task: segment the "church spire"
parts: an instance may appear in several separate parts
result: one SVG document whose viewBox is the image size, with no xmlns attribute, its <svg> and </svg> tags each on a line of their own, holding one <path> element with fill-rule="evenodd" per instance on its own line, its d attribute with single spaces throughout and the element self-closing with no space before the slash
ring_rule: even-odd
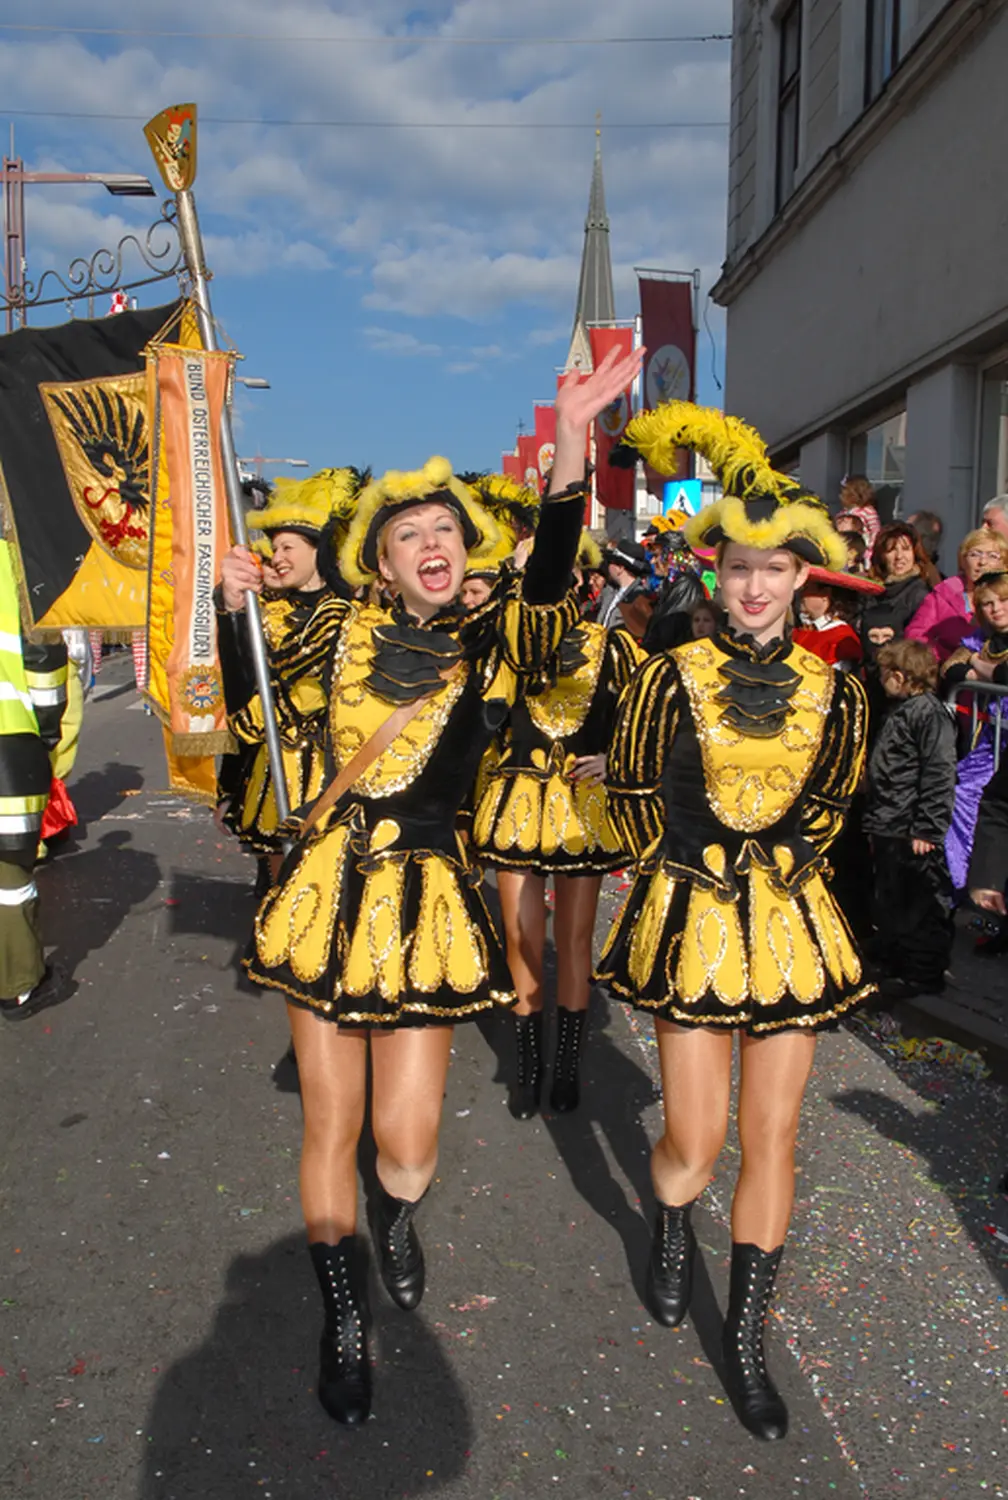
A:
<svg viewBox="0 0 1008 1500">
<path fill-rule="evenodd" d="M 610 225 L 606 210 L 603 179 L 601 145 L 601 124 L 596 127 L 596 145 L 587 216 L 579 287 L 568 367 L 584 367 L 584 351 L 588 347 L 587 369 L 591 368 L 590 351 L 587 329 L 595 325 L 612 323 L 615 319 L 615 306 L 609 236 Z"/>
</svg>

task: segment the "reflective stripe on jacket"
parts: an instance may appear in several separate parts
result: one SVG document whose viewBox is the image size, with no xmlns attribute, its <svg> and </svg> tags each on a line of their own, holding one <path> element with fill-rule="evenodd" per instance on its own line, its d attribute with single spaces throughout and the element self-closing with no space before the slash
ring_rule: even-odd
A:
<svg viewBox="0 0 1008 1500">
<path fill-rule="evenodd" d="M 63 643 L 48 645 L 22 644 L 17 593 L 9 542 L 0 541 L 0 858 L 23 858 L 34 853 L 49 793 L 51 771 L 47 747 L 58 744 L 60 722 L 66 704 L 67 658 Z"/>
</svg>

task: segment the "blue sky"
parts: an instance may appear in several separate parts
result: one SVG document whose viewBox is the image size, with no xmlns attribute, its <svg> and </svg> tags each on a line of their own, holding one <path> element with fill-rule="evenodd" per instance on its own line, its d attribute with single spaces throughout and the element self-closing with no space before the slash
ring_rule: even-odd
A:
<svg viewBox="0 0 1008 1500">
<path fill-rule="evenodd" d="M 178 0 L 172 5 L 6 0 L 0 36 L 0 125 L 15 125 L 17 149 L 30 168 L 154 173 L 141 123 L 167 104 L 194 99 L 202 112 L 196 195 L 207 245 L 215 315 L 246 358 L 242 371 L 270 379 L 272 390 L 240 394 L 237 411 L 239 451 L 306 458 L 313 468 L 346 463 L 413 467 L 432 452 L 445 452 L 459 469 L 494 467 L 536 399 L 549 399 L 570 336 L 594 144 L 593 118 L 600 109 L 618 315 L 635 312 L 634 265 L 701 270 L 704 296 L 723 258 L 727 183 L 729 44 L 553 42 L 546 39 L 665 38 L 731 31 L 731 0 L 492 0 L 464 0 L 416 9 L 394 1 Z M 155 216 L 155 200 L 113 200 L 101 188 L 35 187 L 25 189 L 29 276 L 111 243 Z M 716 402 L 723 361 L 723 316 L 711 308 L 716 350 L 703 330 L 699 350 L 699 399 Z M 212 33 L 188 38 L 126 33 L 122 30 Z M 278 125 L 211 123 L 220 120 L 317 122 Z M 468 45 L 467 38 L 513 39 L 509 45 Z M 163 291 L 144 289 L 144 305 L 167 299 Z"/>
</svg>

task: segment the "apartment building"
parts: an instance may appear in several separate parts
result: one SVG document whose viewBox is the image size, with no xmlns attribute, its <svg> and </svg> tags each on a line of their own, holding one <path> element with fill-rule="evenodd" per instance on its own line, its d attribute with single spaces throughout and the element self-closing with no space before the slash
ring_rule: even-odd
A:
<svg viewBox="0 0 1008 1500">
<path fill-rule="evenodd" d="M 752 421 L 767 439 L 777 460 L 832 503 L 845 472 L 865 472 L 880 489 L 881 510 L 900 515 L 925 507 L 940 512 L 951 535 L 962 535 L 990 496 L 1008 490 L 1008 3 L 1004 0 L 734 0 L 728 254 L 713 296 L 727 311 L 726 408 Z"/>
</svg>

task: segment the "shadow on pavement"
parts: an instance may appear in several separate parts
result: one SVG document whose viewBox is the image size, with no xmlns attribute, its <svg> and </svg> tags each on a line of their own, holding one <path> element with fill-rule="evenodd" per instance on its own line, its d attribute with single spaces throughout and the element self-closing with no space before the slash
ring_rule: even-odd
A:
<svg viewBox="0 0 1008 1500">
<path fill-rule="evenodd" d="M 47 944 L 56 943 L 53 959 L 70 978 L 87 955 L 104 947 L 132 909 L 142 904 L 156 889 L 161 878 L 157 856 L 133 846 L 130 833 L 121 829 L 103 833 L 96 844 L 66 856 L 39 871 L 44 936 Z"/>
<path fill-rule="evenodd" d="M 91 770 L 76 778 L 72 778 L 68 788 L 82 824 L 87 825 L 100 819 L 120 806 L 134 792 L 141 790 L 144 784 L 142 767 L 117 761 L 111 761 L 102 770 Z"/>
<path fill-rule="evenodd" d="M 985 1229 L 995 1212 L 992 1208 L 1008 1155 L 1004 1133 L 992 1119 L 990 1131 L 977 1130 L 977 1121 L 956 1111 L 954 1095 L 945 1108 L 934 1108 L 935 1098 L 931 1080 L 922 1081 L 917 1070 L 899 1069 L 899 1077 L 932 1107 L 916 1112 L 901 1101 L 868 1089 L 856 1089 L 832 1096 L 835 1107 L 866 1122 L 887 1139 L 910 1149 L 924 1161 L 930 1178 L 942 1192 L 1001 1287 L 1008 1291 L 1008 1269 L 999 1244 Z M 994 1107 L 1003 1112 L 1003 1102 Z"/>
<path fill-rule="evenodd" d="M 321 1304 L 301 1235 L 284 1238 L 260 1254 L 237 1257 L 228 1271 L 226 1293 L 206 1342 L 167 1370 L 155 1395 L 146 1427 L 145 1466 L 135 1500 L 230 1500 L 271 1490 L 304 1500 L 338 1496 L 340 1500 L 392 1500 L 404 1495 L 434 1493 L 463 1474 L 474 1440 L 473 1426 L 461 1387 L 449 1365 L 441 1343 L 419 1314 L 403 1314 L 373 1289 L 374 1416 L 364 1429 L 344 1430 L 327 1417 L 314 1395 L 317 1342 L 321 1324 Z"/>
<path fill-rule="evenodd" d="M 632 1282 L 639 1297 L 643 1298 L 645 1269 L 651 1240 L 650 1220 L 655 1202 L 650 1180 L 651 1143 L 642 1122 L 643 1111 L 655 1101 L 655 1091 L 649 1076 L 610 1037 L 611 1012 L 608 1000 L 597 989 L 592 995 L 581 1069 L 581 1101 L 578 1110 L 568 1115 L 552 1115 L 548 1106 L 555 1027 L 555 1007 L 547 1001 L 544 1026 L 544 1056 L 547 1064 L 543 1087 L 542 1119 L 579 1195 L 598 1216 L 617 1231 L 623 1243 Z M 512 1023 L 509 1015 L 494 1013 L 480 1017 L 476 1024 L 497 1058 L 495 1082 L 513 1086 L 516 1058 Z M 546 943 L 545 986 L 547 996 L 555 992 L 554 949 Z M 615 1176 L 601 1141 L 604 1140 L 621 1176 Z M 627 1183 L 637 1206 L 627 1200 Z"/>
<path fill-rule="evenodd" d="M 173 936 L 212 936 L 232 942 L 234 946 L 228 965 L 235 972 L 237 988 L 243 993 L 258 994 L 260 989 L 250 982 L 241 963 L 249 944 L 258 903 L 254 896 L 251 884 L 176 870 L 171 876 L 171 910 L 170 931 Z"/>
</svg>

